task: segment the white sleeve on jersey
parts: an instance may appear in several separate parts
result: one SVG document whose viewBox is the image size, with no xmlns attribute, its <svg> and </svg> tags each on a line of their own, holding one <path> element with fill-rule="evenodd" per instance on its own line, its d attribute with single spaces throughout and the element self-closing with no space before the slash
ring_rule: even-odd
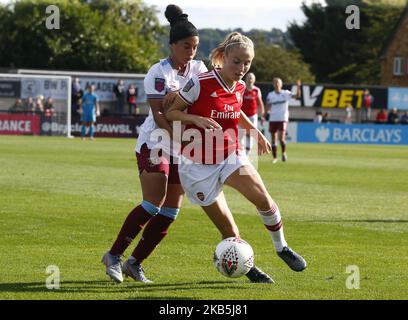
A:
<svg viewBox="0 0 408 320">
<path fill-rule="evenodd" d="M 208 68 L 206 66 L 203 61 L 199 61 L 201 62 L 199 66 L 199 74 L 201 73 L 208 72 Z"/>
<path fill-rule="evenodd" d="M 186 84 L 183 88 L 183 89 L 179 91 L 179 95 L 183 101 L 189 105 L 192 105 L 198 98 L 200 94 L 200 82 L 197 75 L 194 75 Z"/>
<path fill-rule="evenodd" d="M 266 103 L 269 105 L 272 104 L 272 100 L 271 102 L 273 91 L 272 91 L 270 92 L 269 92 L 266 99 Z"/>
<path fill-rule="evenodd" d="M 285 95 L 285 99 L 288 101 L 290 101 L 292 99 L 292 95 L 293 96 L 291 91 L 287 90 L 284 91 Z"/>
<path fill-rule="evenodd" d="M 146 95 L 148 99 L 159 99 L 164 98 L 164 97 L 166 93 L 166 87 L 165 78 L 161 71 L 159 64 L 154 64 L 150 69 L 145 77 L 144 82 L 144 87 Z"/>
</svg>

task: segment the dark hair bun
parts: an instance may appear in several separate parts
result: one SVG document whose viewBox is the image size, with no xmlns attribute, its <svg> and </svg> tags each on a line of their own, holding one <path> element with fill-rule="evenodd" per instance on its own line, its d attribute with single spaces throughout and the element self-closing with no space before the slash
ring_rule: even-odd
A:
<svg viewBox="0 0 408 320">
<path fill-rule="evenodd" d="M 184 12 L 182 10 L 179 6 L 170 4 L 172 5 L 170 5 L 167 6 L 165 12 L 165 16 L 171 25 L 173 25 L 178 22 L 176 21 L 183 20 L 187 20 L 187 15 L 182 13 Z"/>
</svg>

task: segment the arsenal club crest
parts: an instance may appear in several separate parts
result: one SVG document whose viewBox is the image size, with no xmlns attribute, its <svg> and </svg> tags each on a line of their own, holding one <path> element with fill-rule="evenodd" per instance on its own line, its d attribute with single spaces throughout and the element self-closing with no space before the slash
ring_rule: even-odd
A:
<svg viewBox="0 0 408 320">
<path fill-rule="evenodd" d="M 165 79 L 161 78 L 155 78 L 155 90 L 159 92 L 160 92 L 164 91 L 165 87 Z"/>
<path fill-rule="evenodd" d="M 236 92 L 237 103 L 238 102 L 240 105 L 242 102 L 242 96 L 240 92 Z"/>
<path fill-rule="evenodd" d="M 197 197 L 200 201 L 204 201 L 205 197 L 203 193 L 201 192 L 199 192 L 195 195 L 197 195 Z"/>
</svg>

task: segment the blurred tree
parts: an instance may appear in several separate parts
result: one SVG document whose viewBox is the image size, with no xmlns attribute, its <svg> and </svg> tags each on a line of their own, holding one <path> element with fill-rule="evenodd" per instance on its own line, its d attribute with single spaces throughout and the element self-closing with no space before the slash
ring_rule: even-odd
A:
<svg viewBox="0 0 408 320">
<path fill-rule="evenodd" d="M 288 81 L 300 77 L 305 79 L 310 83 L 314 83 L 314 76 L 311 74 L 309 66 L 302 62 L 301 56 L 297 51 L 293 51 L 294 47 L 288 33 L 277 29 L 273 29 L 269 31 L 253 29 L 246 32 L 241 29 L 228 29 L 224 30 L 206 28 L 208 29 L 199 29 L 200 41 L 196 58 L 202 60 L 209 66 L 209 57 L 211 50 L 224 40 L 229 33 L 236 31 L 241 33 L 251 38 L 254 42 L 256 55 L 251 70 L 257 73 L 257 81 L 272 81 L 274 76 L 279 76 Z M 169 54 L 168 45 L 168 37 L 169 27 L 165 26 L 166 32 L 161 38 L 162 49 L 163 55 Z"/>
<path fill-rule="evenodd" d="M 258 38 L 259 39 L 253 39 L 255 43 L 255 56 L 251 68 L 251 72 L 254 72 L 258 81 L 264 81 L 271 82 L 274 77 L 281 77 L 284 83 L 295 83 L 297 79 L 301 79 L 305 83 L 315 83 L 315 78 L 310 70 L 310 66 L 303 62 L 300 54 L 296 51 L 290 51 L 280 47 L 280 46 L 267 43 Z"/>
<path fill-rule="evenodd" d="M 64 69 L 103 71 L 146 72 L 150 66 L 160 58 L 160 46 L 158 40 L 163 31 L 159 24 L 154 8 L 147 6 L 140 0 L 96 0 L 92 1 L 66 0 L 18 0 L 14 4 L 6 6 L 0 6 L 0 67 Z M 47 29 L 45 22 L 47 18 L 46 9 L 48 5 L 56 5 L 60 11 L 60 29 Z"/>
<path fill-rule="evenodd" d="M 380 72 L 379 53 L 384 43 L 402 12 L 403 8 L 396 0 L 390 6 L 391 1 L 375 1 L 375 6 L 373 1 L 353 0 L 326 0 L 326 6 L 316 2 L 309 5 L 302 3 L 302 10 L 306 17 L 304 24 L 291 23 L 288 28 L 294 43 L 301 53 L 305 61 L 311 65 L 311 70 L 316 76 L 318 82 L 334 83 L 367 84 L 378 84 Z M 348 16 L 345 12 L 346 7 L 351 4 L 356 5 L 360 8 L 360 29 L 348 30 L 344 24 Z"/>
</svg>

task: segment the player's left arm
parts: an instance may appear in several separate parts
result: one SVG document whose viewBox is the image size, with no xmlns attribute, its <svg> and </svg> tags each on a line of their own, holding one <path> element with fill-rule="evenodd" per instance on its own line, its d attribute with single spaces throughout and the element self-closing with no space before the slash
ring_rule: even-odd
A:
<svg viewBox="0 0 408 320">
<path fill-rule="evenodd" d="M 97 97 L 95 97 L 96 114 L 98 116 L 100 116 L 100 111 L 99 98 Z"/>
<path fill-rule="evenodd" d="M 96 104 L 96 109 L 97 107 L 96 111 L 96 115 L 99 116 L 100 116 L 100 106 L 98 102 Z"/>
<path fill-rule="evenodd" d="M 262 99 L 262 95 L 260 89 L 259 92 L 257 99 L 258 111 L 259 114 L 261 114 L 261 119 L 264 120 L 265 118 L 265 107 Z"/>
</svg>

